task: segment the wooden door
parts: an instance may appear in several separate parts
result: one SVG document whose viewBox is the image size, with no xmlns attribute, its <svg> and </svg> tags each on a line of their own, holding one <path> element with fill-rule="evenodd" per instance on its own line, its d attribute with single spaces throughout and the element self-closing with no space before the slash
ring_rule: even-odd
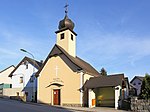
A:
<svg viewBox="0 0 150 112">
<path fill-rule="evenodd" d="M 57 90 L 53 90 L 53 104 L 56 105 L 60 105 L 60 89 L 55 89 Z"/>
</svg>

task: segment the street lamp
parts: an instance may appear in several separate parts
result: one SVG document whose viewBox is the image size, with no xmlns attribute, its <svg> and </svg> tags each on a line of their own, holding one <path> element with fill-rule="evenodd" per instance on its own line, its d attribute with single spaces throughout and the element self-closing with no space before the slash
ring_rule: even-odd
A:
<svg viewBox="0 0 150 112">
<path fill-rule="evenodd" d="M 32 56 L 33 60 L 33 74 L 32 78 L 33 82 L 32 81 L 33 85 L 33 90 L 32 97 L 32 101 L 35 101 L 34 90 L 34 76 L 35 68 L 34 70 L 35 64 L 35 58 L 33 54 L 24 49 L 20 49 L 20 51 L 27 53 Z"/>
</svg>

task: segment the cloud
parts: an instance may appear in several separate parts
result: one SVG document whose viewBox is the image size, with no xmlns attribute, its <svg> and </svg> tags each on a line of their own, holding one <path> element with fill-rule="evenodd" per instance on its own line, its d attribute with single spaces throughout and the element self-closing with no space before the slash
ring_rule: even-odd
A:
<svg viewBox="0 0 150 112">
<path fill-rule="evenodd" d="M 10 50 L 4 48 L 0 48 L 0 53 L 2 58 L 3 55 L 5 58 L 6 55 L 11 56 L 16 56 L 18 54 Z"/>
<path fill-rule="evenodd" d="M 29 33 L 16 30 L 14 31 L 10 31 L 7 29 L 0 29 L 0 46 L 1 44 L 0 51 L 0 59 L 1 63 L 0 65 L 6 65 L 17 64 L 19 60 L 20 60 L 25 56 L 29 56 L 29 57 L 31 56 L 27 54 L 20 51 L 21 48 L 25 49 L 33 54 L 37 60 L 45 59 L 45 58 L 49 51 L 50 53 L 50 49 L 52 42 L 49 42 L 49 38 L 44 38 L 44 39 L 39 36 L 39 37 L 34 35 L 34 33 L 32 34 Z M 6 60 L 11 60 L 8 62 L 6 62 Z"/>
<path fill-rule="evenodd" d="M 80 40 L 79 48 L 84 50 L 78 50 L 80 55 L 87 58 L 89 60 L 96 61 L 100 64 L 105 65 L 116 65 L 113 63 L 120 64 L 125 64 L 130 63 L 131 66 L 135 66 L 135 62 L 139 61 L 145 57 L 146 56 L 150 55 L 150 39 L 147 37 L 143 37 L 137 38 L 131 35 L 132 36 L 122 35 L 114 35 L 116 34 L 103 35 L 97 36 L 97 34 L 93 34 L 92 37 L 90 34 L 87 41 L 87 39 Z"/>
<path fill-rule="evenodd" d="M 1 44 L 0 51 L 0 55 L 1 53 L 0 59 L 4 61 L 9 58 L 10 59 L 14 58 L 16 59 L 22 56 L 22 55 L 23 54 L 19 53 L 19 49 L 22 48 L 32 48 L 34 44 L 35 43 L 37 43 L 33 40 L 31 39 L 33 38 L 26 38 L 27 36 L 26 34 L 18 33 L 16 30 L 16 32 L 5 30 L 7 29 L 3 29 L 3 31 L 1 28 L 0 33 L 0 46 Z"/>
</svg>

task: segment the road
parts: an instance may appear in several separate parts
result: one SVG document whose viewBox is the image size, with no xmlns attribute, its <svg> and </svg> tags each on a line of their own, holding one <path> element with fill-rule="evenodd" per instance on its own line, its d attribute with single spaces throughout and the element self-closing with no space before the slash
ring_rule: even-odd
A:
<svg viewBox="0 0 150 112">
<path fill-rule="evenodd" d="M 56 107 L 44 105 L 36 104 L 32 104 L 22 103 L 18 101 L 8 100 L 0 99 L 0 112 L 74 112 L 70 109 L 66 109 L 61 107 Z"/>
<path fill-rule="evenodd" d="M 117 110 L 113 108 L 109 108 L 105 107 L 106 108 L 100 107 L 91 108 L 83 107 L 69 107 L 53 106 L 41 104 L 31 103 L 25 103 L 18 101 L 13 100 L 5 99 L 0 98 L 0 112 L 126 112 L 128 111 L 121 110 Z"/>
</svg>

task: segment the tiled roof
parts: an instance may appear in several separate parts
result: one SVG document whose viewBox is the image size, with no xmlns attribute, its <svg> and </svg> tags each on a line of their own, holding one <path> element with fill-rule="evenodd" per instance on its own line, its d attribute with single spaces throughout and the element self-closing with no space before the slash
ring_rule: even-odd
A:
<svg viewBox="0 0 150 112">
<path fill-rule="evenodd" d="M 38 76 L 41 71 L 47 62 L 49 58 L 53 57 L 54 56 L 59 56 L 63 59 L 65 55 L 65 59 L 66 58 L 69 60 L 70 60 L 70 62 L 74 64 L 74 68 L 73 69 L 70 65 L 70 67 L 72 70 L 77 72 L 78 71 L 82 70 L 87 73 L 93 76 L 100 76 L 99 72 L 96 70 L 88 63 L 78 57 L 74 57 L 70 55 L 61 47 L 55 44 L 55 45 L 46 59 L 44 63 L 36 75 Z M 63 53 L 63 57 L 62 55 Z M 65 61 L 67 60 L 63 60 Z M 69 64 L 68 65 L 69 67 Z M 75 68 L 77 69 L 74 69 Z"/>
<path fill-rule="evenodd" d="M 0 72 L 1 73 L 12 67 L 15 68 L 15 66 L 13 65 L 10 66 L 1 71 Z"/>
<path fill-rule="evenodd" d="M 140 76 L 136 76 L 129 82 L 131 83 L 137 78 L 138 79 L 142 81 L 143 81 L 144 77 Z"/>
<path fill-rule="evenodd" d="M 94 77 L 91 78 L 87 81 L 86 82 L 84 86 L 86 88 L 91 88 L 106 87 L 114 87 L 122 84 L 122 80 L 124 80 L 124 74 L 119 74 L 115 75 L 110 75 L 106 76 Z"/>
<path fill-rule="evenodd" d="M 42 65 L 43 64 L 39 62 L 28 57 L 24 57 L 20 62 L 15 68 L 9 75 L 9 77 L 12 77 L 12 75 L 16 70 L 22 63 L 23 62 L 27 60 L 28 62 L 35 66 L 35 68 L 39 69 Z"/>
</svg>

